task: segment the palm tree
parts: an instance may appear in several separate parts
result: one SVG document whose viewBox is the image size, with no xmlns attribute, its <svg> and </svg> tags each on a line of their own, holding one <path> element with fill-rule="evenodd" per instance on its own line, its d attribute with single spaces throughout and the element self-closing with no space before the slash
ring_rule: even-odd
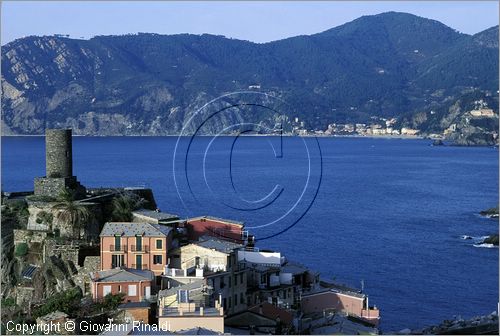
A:
<svg viewBox="0 0 500 336">
<path fill-rule="evenodd" d="M 144 200 L 137 195 L 132 193 L 125 193 L 113 198 L 112 203 L 113 208 L 112 213 L 112 220 L 119 222 L 132 222 L 133 217 L 131 212 L 139 208 L 144 204 Z"/>
<path fill-rule="evenodd" d="M 79 202 L 75 201 L 74 192 L 65 188 L 60 194 L 58 198 L 58 202 L 52 206 L 52 209 L 56 211 L 55 217 L 60 221 L 70 224 L 72 228 L 73 232 L 73 237 L 80 239 L 80 233 L 81 229 L 84 225 L 90 221 L 92 215 L 88 208 L 83 205 Z"/>
</svg>

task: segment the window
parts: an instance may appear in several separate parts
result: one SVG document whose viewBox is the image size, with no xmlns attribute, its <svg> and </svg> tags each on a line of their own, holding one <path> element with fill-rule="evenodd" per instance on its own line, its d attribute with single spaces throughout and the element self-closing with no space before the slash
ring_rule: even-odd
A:
<svg viewBox="0 0 500 336">
<path fill-rule="evenodd" d="M 223 289 L 225 287 L 224 278 L 223 276 L 221 279 L 220 277 L 220 289 Z"/>
<path fill-rule="evenodd" d="M 128 285 L 128 295 L 131 296 L 136 296 L 137 294 L 137 285 Z"/>
<path fill-rule="evenodd" d="M 136 237 L 136 251 L 142 251 L 142 236 L 138 235 Z"/>
<path fill-rule="evenodd" d="M 163 241 L 161 239 L 157 239 L 159 240 L 156 240 L 156 248 L 160 250 L 163 248 Z"/>
<path fill-rule="evenodd" d="M 121 236 L 115 236 L 115 251 L 120 251 L 121 249 Z"/>
<path fill-rule="evenodd" d="M 226 298 L 223 298 L 223 309 L 226 310 L 227 309 L 226 306 Z"/>
<path fill-rule="evenodd" d="M 114 268 L 120 267 L 124 265 L 124 255 L 112 255 L 112 263 L 111 267 Z"/>
<path fill-rule="evenodd" d="M 141 270 L 143 265 L 142 264 L 142 255 L 136 255 L 136 269 L 137 269 Z"/>
<path fill-rule="evenodd" d="M 240 284 L 243 284 L 243 275 L 245 274 L 241 273 L 240 276 Z"/>
<path fill-rule="evenodd" d="M 122 291 L 122 286 L 120 285 L 118 285 L 118 292 L 121 293 Z"/>
<path fill-rule="evenodd" d="M 153 258 L 153 264 L 162 264 L 162 255 L 154 255 Z"/>
<path fill-rule="evenodd" d="M 229 297 L 228 302 L 228 308 L 231 308 L 231 302 L 232 304 L 231 297 Z"/>
<path fill-rule="evenodd" d="M 231 276 L 228 276 L 228 287 L 231 288 L 232 281 L 231 280 Z"/>
<path fill-rule="evenodd" d="M 103 286 L 103 296 L 105 296 L 111 293 L 111 286 L 109 285 L 105 285 L 107 286 Z"/>
<path fill-rule="evenodd" d="M 237 306 L 238 304 L 238 299 L 237 295 L 234 295 L 234 305 Z"/>
<path fill-rule="evenodd" d="M 235 275 L 234 278 L 234 284 L 236 287 L 237 283 L 237 275 Z"/>
<path fill-rule="evenodd" d="M 245 302 L 244 294 L 242 293 L 240 293 L 240 304 L 244 304 Z"/>
</svg>

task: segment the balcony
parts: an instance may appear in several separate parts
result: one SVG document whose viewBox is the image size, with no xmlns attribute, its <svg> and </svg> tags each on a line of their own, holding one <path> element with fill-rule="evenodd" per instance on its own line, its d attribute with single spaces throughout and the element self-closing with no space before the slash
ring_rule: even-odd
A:
<svg viewBox="0 0 500 336">
<path fill-rule="evenodd" d="M 131 265 L 133 269 L 135 269 L 144 270 L 149 269 L 148 265 L 146 264 L 133 264 Z"/>
<path fill-rule="evenodd" d="M 119 246 L 114 245 L 110 245 L 110 251 L 113 252 L 126 252 L 126 246 L 121 245 Z"/>
<path fill-rule="evenodd" d="M 148 253 L 149 251 L 149 246 L 147 245 L 131 245 L 131 250 L 132 252 L 143 253 Z"/>
</svg>

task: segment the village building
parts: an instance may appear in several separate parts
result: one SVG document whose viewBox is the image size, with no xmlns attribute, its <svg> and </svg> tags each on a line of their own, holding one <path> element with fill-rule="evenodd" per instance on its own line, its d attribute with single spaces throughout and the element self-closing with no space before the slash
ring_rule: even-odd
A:
<svg viewBox="0 0 500 336">
<path fill-rule="evenodd" d="M 244 223 L 236 221 L 229 220 L 208 216 L 205 216 L 188 219 L 184 225 L 187 231 L 188 239 L 192 241 L 196 241 L 201 237 L 206 235 L 215 237 L 220 239 L 242 244 L 245 243 L 248 237 L 248 232 L 244 230 Z"/>
<path fill-rule="evenodd" d="M 163 277 L 168 289 L 169 288 L 180 282 L 191 282 L 204 277 L 206 285 L 214 289 L 213 294 L 209 297 L 212 304 L 218 299 L 228 315 L 234 313 L 247 309 L 247 303 L 246 293 L 247 289 L 247 282 L 246 269 L 239 269 L 239 264 L 237 260 L 236 251 L 243 248 L 243 245 L 219 239 L 209 236 L 202 236 L 200 241 L 192 243 L 171 251 L 171 262 Z"/>
<path fill-rule="evenodd" d="M 302 294 L 300 304 L 301 310 L 304 314 L 321 313 L 327 310 L 332 310 L 337 312 L 341 312 L 349 316 L 354 316 L 371 323 L 376 326 L 379 322 L 380 317 L 379 310 L 375 307 L 370 307 L 368 303 L 368 296 L 358 290 L 343 286 L 331 284 L 326 284 L 327 287 L 319 288 Z"/>
<path fill-rule="evenodd" d="M 178 332 L 186 329 L 199 328 L 207 329 L 219 333 L 224 333 L 224 311 L 217 300 L 213 306 L 209 305 L 207 298 L 211 290 L 202 280 L 177 287 L 160 291 L 158 295 L 158 325 L 163 330 L 167 330 L 171 332 Z"/>
<path fill-rule="evenodd" d="M 132 211 L 133 220 L 132 218 L 132 222 L 145 223 L 155 224 L 170 225 L 175 224 L 179 222 L 179 216 L 177 215 L 167 213 L 159 211 L 146 209 L 140 209 Z"/>
<path fill-rule="evenodd" d="M 471 110 L 469 113 L 474 117 L 492 118 L 495 117 L 495 114 L 493 110 L 488 108 L 483 108 L 479 109 Z"/>
<path fill-rule="evenodd" d="M 118 306 L 118 310 L 124 314 L 124 320 L 128 320 L 140 322 L 147 324 L 152 320 L 151 316 L 151 303 L 148 301 L 144 301 L 140 302 L 127 302 L 122 304 Z"/>
<path fill-rule="evenodd" d="M 418 134 L 420 130 L 414 129 L 403 127 L 400 132 L 402 134 L 400 135 L 414 136 Z"/>
<path fill-rule="evenodd" d="M 259 333 L 266 334 L 288 334 L 292 328 L 294 319 L 294 316 L 292 312 L 275 306 L 269 303 L 265 302 L 249 308 L 248 310 L 230 316 L 225 319 L 225 324 L 229 327 L 227 331 L 237 334 L 255 334 Z"/>
<path fill-rule="evenodd" d="M 117 294 L 122 293 L 125 295 L 123 301 L 126 302 L 139 302 L 151 299 L 155 284 L 154 281 L 154 274 L 149 270 L 143 270 L 120 268 L 113 269 L 96 272 L 91 275 L 91 294 L 94 301 L 99 301 L 109 294 Z"/>
<path fill-rule="evenodd" d="M 126 267 L 140 270 L 149 269 L 157 276 L 159 281 L 168 262 L 168 251 L 172 244 L 173 229 L 163 225 L 144 223 L 116 222 L 107 222 L 101 232 L 100 239 L 101 270 L 113 269 L 117 267 Z"/>
<path fill-rule="evenodd" d="M 55 311 L 45 315 L 37 318 L 36 321 L 37 326 L 37 330 L 41 331 L 41 333 L 46 334 L 54 334 L 56 333 L 62 335 L 67 335 L 72 334 L 72 331 L 66 329 L 66 322 L 71 320 L 66 313 L 59 311 Z"/>
</svg>

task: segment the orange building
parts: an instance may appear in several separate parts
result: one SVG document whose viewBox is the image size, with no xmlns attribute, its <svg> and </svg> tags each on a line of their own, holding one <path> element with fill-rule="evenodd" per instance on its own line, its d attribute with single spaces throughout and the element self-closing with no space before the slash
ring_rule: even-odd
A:
<svg viewBox="0 0 500 336">
<path fill-rule="evenodd" d="M 247 238 L 247 233 L 244 229 L 244 223 L 235 221 L 222 219 L 208 216 L 203 216 L 189 219 L 186 221 L 185 226 L 187 230 L 189 240 L 196 241 L 201 237 L 206 235 L 240 244 L 243 244 Z"/>
<path fill-rule="evenodd" d="M 114 268 L 116 269 L 102 271 L 91 273 L 91 293 L 94 301 L 99 301 L 109 294 L 117 294 L 121 293 L 125 294 L 124 302 L 140 302 L 150 299 L 151 295 L 152 286 L 154 286 L 154 273 L 148 270 L 143 270 Z"/>
<path fill-rule="evenodd" d="M 162 275 L 165 267 L 168 263 L 168 251 L 172 244 L 172 238 L 173 232 L 172 228 L 163 225 L 144 223 L 116 222 L 109 222 L 104 225 L 100 235 L 100 242 L 101 270 L 106 270 L 113 269 L 117 267 L 125 267 L 140 270 L 150 270 L 157 276 Z"/>
</svg>

